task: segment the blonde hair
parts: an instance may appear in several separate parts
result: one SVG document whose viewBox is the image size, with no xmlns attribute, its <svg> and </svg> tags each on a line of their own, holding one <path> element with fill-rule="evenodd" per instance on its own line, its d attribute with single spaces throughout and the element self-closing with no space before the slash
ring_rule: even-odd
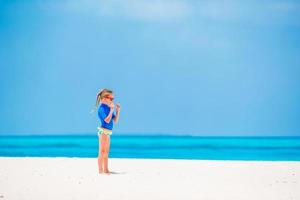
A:
<svg viewBox="0 0 300 200">
<path fill-rule="evenodd" d="M 97 93 L 96 98 L 96 102 L 94 108 L 91 112 L 91 113 L 95 111 L 98 107 L 102 99 L 106 96 L 108 95 L 106 94 L 113 94 L 113 91 L 105 88 L 103 89 L 102 89 Z"/>
<path fill-rule="evenodd" d="M 108 95 L 109 94 L 113 94 L 113 91 L 105 88 L 101 90 L 97 93 L 95 108 L 96 106 L 96 109 L 99 105 L 99 104 L 103 98 L 104 97 Z"/>
</svg>

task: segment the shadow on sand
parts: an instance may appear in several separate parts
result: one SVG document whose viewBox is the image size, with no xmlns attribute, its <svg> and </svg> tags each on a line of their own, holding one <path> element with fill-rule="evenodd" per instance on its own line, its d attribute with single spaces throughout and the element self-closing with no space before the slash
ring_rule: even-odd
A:
<svg viewBox="0 0 300 200">
<path fill-rule="evenodd" d="M 121 174 L 126 174 L 126 172 L 122 172 L 110 171 L 110 174 L 118 174 L 123 175 Z"/>
<path fill-rule="evenodd" d="M 108 174 L 104 173 L 100 173 L 100 174 L 105 175 L 116 175 L 114 174 L 118 175 L 122 175 L 126 174 L 126 172 L 122 172 L 110 171 L 110 173 Z"/>
</svg>

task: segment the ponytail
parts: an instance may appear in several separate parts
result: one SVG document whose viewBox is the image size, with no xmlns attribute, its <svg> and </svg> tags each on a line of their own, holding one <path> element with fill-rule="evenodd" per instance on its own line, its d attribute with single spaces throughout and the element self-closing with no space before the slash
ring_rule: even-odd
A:
<svg viewBox="0 0 300 200">
<path fill-rule="evenodd" d="M 95 106 L 97 108 L 101 100 L 101 96 L 102 92 L 101 90 L 97 95 L 96 97 L 96 101 Z"/>
<path fill-rule="evenodd" d="M 101 91 L 97 93 L 96 98 L 96 102 L 94 108 L 92 109 L 90 113 L 91 113 L 91 114 L 95 112 L 99 105 L 101 100 L 101 95 L 103 91 L 102 89 Z"/>
<path fill-rule="evenodd" d="M 110 90 L 106 89 L 103 89 L 97 93 L 96 98 L 96 102 L 94 107 L 91 111 L 90 113 L 92 113 L 96 111 L 100 103 L 102 98 L 103 98 L 104 95 L 102 94 L 107 93 L 112 93 L 110 94 L 114 93 Z"/>
</svg>

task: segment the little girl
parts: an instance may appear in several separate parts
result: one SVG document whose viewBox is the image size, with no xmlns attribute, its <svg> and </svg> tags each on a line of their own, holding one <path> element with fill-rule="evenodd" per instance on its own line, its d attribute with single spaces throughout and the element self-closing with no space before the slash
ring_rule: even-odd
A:
<svg viewBox="0 0 300 200">
<path fill-rule="evenodd" d="M 97 95 L 96 103 L 96 107 L 98 107 L 99 103 L 102 102 L 101 103 L 98 109 L 98 116 L 101 122 L 101 127 L 98 127 L 99 146 L 98 161 L 99 172 L 101 175 L 104 171 L 104 174 L 110 174 L 110 172 L 108 168 L 108 158 L 110 147 L 110 135 L 112 134 L 113 124 L 118 122 L 120 111 L 120 104 L 116 104 L 116 107 L 113 102 L 114 98 L 113 93 L 111 90 L 107 89 L 102 89 Z M 116 108 L 116 114 L 114 114 L 114 108 Z"/>
</svg>

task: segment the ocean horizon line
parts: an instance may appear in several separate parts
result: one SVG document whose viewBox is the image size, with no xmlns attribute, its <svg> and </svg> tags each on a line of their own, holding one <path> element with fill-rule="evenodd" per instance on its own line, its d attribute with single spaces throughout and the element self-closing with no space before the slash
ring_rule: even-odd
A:
<svg viewBox="0 0 300 200">
<path fill-rule="evenodd" d="M 163 136 L 170 137 L 191 137 L 212 138 L 261 138 L 300 138 L 300 134 L 299 136 L 295 135 L 204 135 L 188 134 L 184 134 L 178 135 L 180 134 L 159 133 L 130 133 L 115 133 L 110 137 L 123 137 L 121 136 L 128 137 L 147 137 L 152 136 L 165 137 Z M 97 136 L 97 133 L 48 133 L 42 134 L 44 133 L 36 134 L 38 133 L 33 133 L 19 134 L 12 133 L 8 134 L 0 134 L 0 137 L 14 137 L 41 136 L 45 136 L 49 137 L 53 136 L 57 137 L 58 136 L 64 136 L 62 137 L 69 136 L 87 137 L 90 136 Z"/>
</svg>

